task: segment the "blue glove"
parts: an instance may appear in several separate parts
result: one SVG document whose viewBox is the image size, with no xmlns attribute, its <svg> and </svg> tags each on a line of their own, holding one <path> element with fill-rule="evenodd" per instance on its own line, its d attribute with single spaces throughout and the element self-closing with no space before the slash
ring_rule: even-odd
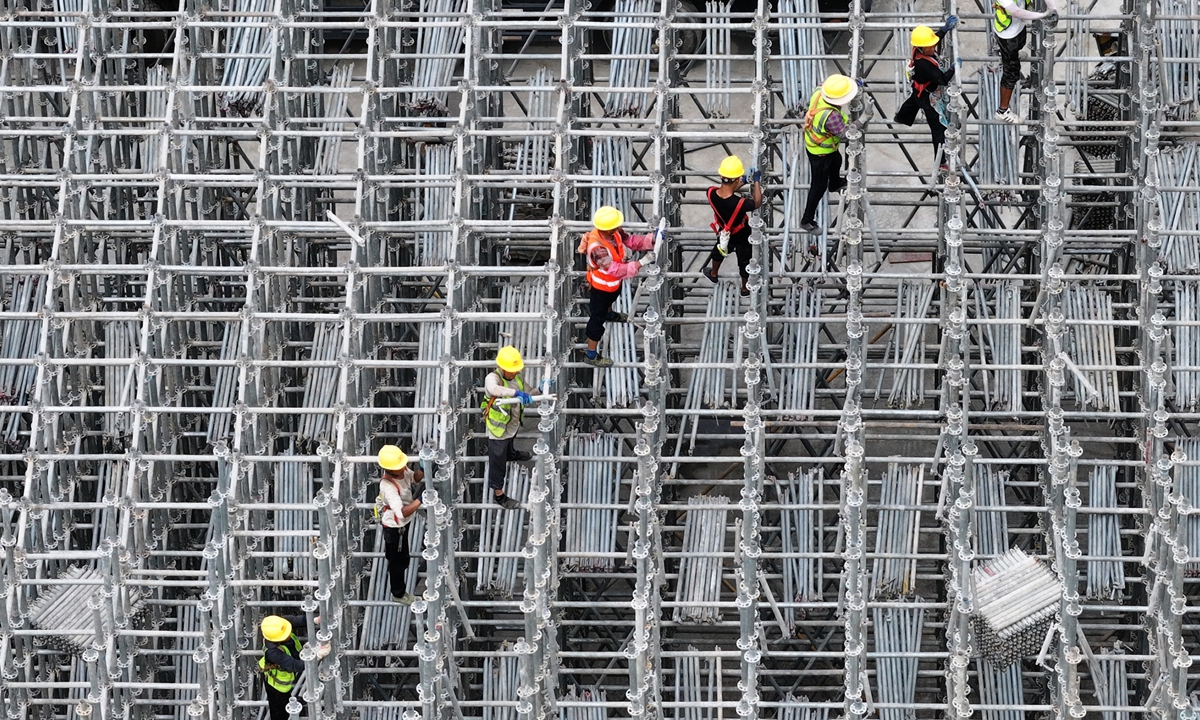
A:
<svg viewBox="0 0 1200 720">
<path fill-rule="evenodd" d="M 865 88 L 865 83 L 863 79 L 861 78 L 856 78 L 855 81 L 858 87 L 861 89 Z"/>
<path fill-rule="evenodd" d="M 528 405 L 532 404 L 533 400 L 530 394 L 524 391 L 517 390 L 515 394 L 515 397 L 520 400 L 522 405 Z"/>
<path fill-rule="evenodd" d="M 942 28 L 942 32 L 947 32 L 955 28 L 959 24 L 959 19 L 954 15 L 950 15 L 946 20 Z"/>
<path fill-rule="evenodd" d="M 761 170 L 755 168 L 751 168 L 750 172 L 746 175 L 746 182 L 751 183 L 761 183 L 762 174 Z"/>
</svg>

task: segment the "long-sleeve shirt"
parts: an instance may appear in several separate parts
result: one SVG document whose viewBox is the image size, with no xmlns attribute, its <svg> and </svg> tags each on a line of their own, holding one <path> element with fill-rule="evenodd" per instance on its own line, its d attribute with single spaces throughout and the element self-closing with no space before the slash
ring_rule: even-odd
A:
<svg viewBox="0 0 1200 720">
<path fill-rule="evenodd" d="M 638 261 L 615 262 L 607 249 L 601 244 L 597 243 L 593 245 L 588 257 L 594 266 L 618 279 L 624 279 L 636 276 L 640 268 Z M 636 235 L 626 233 L 619 229 L 616 233 L 618 239 L 627 247 L 636 251 L 647 251 L 652 249 L 654 245 L 654 234 Z M 582 246 L 578 249 L 582 252 L 586 251 L 586 247 Z"/>
<path fill-rule="evenodd" d="M 516 379 L 520 375 L 514 376 L 514 380 L 508 381 L 508 387 L 505 386 L 497 372 L 490 372 L 485 379 L 485 390 L 489 396 L 497 398 L 508 398 L 515 397 L 517 392 L 517 384 Z M 504 432 L 497 440 L 502 440 L 515 436 L 519 430 L 523 420 L 523 411 L 520 404 L 506 406 L 510 416 Z"/>
<path fill-rule="evenodd" d="M 404 527 L 411 522 L 415 513 L 405 516 L 402 511 L 405 506 L 413 502 L 412 487 L 414 480 L 414 472 L 406 467 L 402 478 L 398 483 L 387 477 L 380 478 L 380 494 L 384 500 L 385 510 L 381 513 L 380 520 L 384 527 L 397 528 Z"/>
<path fill-rule="evenodd" d="M 835 110 L 829 113 L 824 125 L 824 129 L 826 133 L 836 136 L 840 140 L 845 138 L 847 134 L 848 126 L 842 117 L 839 111 Z"/>
<path fill-rule="evenodd" d="M 268 664 L 273 664 L 289 672 L 298 674 L 304 670 L 306 664 L 298 658 L 299 653 L 294 646 L 290 648 L 296 656 L 290 655 L 279 647 L 284 643 L 291 644 L 291 637 L 280 643 L 264 640 L 265 649 L 264 656 Z M 293 633 L 300 637 L 307 633 L 307 620 L 305 615 L 297 615 L 295 616 L 282 616 L 292 625 Z"/>
<path fill-rule="evenodd" d="M 1057 11 L 1056 0 L 1046 0 L 1047 12 L 1039 12 L 1031 11 L 1011 0 L 994 0 L 996 6 L 1002 9 L 1011 16 L 1011 24 L 1002 31 L 997 31 L 997 37 L 1008 38 L 1016 37 L 1025 27 L 1028 22 L 1044 18 L 1051 11 Z"/>
<path fill-rule="evenodd" d="M 922 94 L 949 84 L 955 73 L 955 69 L 952 65 L 948 70 L 942 72 L 936 55 L 929 55 L 926 60 L 914 55 L 911 80 L 914 87 Z M 939 29 L 936 34 L 940 40 L 948 31 Z"/>
</svg>

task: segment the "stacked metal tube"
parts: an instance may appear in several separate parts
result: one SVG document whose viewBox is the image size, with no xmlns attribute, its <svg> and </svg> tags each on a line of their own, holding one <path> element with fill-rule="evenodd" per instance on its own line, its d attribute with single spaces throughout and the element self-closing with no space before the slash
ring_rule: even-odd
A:
<svg viewBox="0 0 1200 720">
<path fill-rule="evenodd" d="M 818 544 L 820 527 L 817 511 L 810 506 L 820 504 L 825 482 L 823 468 L 818 467 L 802 473 L 790 473 L 780 497 L 781 549 L 784 555 L 782 575 L 784 592 L 783 616 L 794 633 L 797 627 L 796 622 L 805 612 L 794 607 L 794 603 L 808 603 L 820 598 L 824 575 L 823 564 L 815 555 L 819 548 Z"/>
<path fill-rule="evenodd" d="M 1093 510 L 1088 516 L 1088 555 L 1087 572 L 1088 598 L 1120 599 L 1125 594 L 1126 584 L 1122 555 L 1121 524 L 1119 515 L 1094 511 L 1119 508 L 1116 482 L 1117 468 L 1113 466 L 1097 466 L 1090 472 L 1088 486 L 1089 508 Z"/>
<path fill-rule="evenodd" d="M 614 435 L 587 436 L 573 435 L 569 441 L 569 453 L 573 456 L 593 456 L 595 460 L 573 461 L 569 464 L 566 483 L 565 538 L 562 566 L 565 570 L 607 572 L 613 569 L 616 550 L 620 492 L 623 463 L 611 459 L 621 456 L 623 445 Z"/>
<path fill-rule="evenodd" d="M 722 614 L 718 605 L 723 587 L 723 572 L 728 501 L 725 497 L 695 496 L 688 499 L 688 509 L 686 517 L 682 551 L 675 594 L 676 607 L 673 615 L 675 622 L 698 623 L 716 623 Z"/>
</svg>

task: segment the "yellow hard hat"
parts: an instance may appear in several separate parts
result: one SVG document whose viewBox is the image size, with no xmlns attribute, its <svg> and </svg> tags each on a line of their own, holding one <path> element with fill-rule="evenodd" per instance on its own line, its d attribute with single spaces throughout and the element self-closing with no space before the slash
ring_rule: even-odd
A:
<svg viewBox="0 0 1200 720">
<path fill-rule="evenodd" d="M 840 74 L 833 74 L 826 79 L 821 88 L 822 94 L 827 103 L 837 106 L 843 106 L 849 103 L 856 95 L 858 91 L 858 85 L 850 78 Z"/>
<path fill-rule="evenodd" d="M 922 48 L 935 46 L 941 40 L 930 27 L 922 25 L 914 28 L 911 33 L 910 38 L 910 44 L 914 47 L 918 47 Z"/>
<path fill-rule="evenodd" d="M 624 219 L 623 213 L 616 208 L 609 206 L 603 206 L 594 212 L 593 223 L 596 228 L 602 231 L 611 231 L 623 225 Z"/>
<path fill-rule="evenodd" d="M 267 640 L 273 642 L 281 642 L 289 637 L 292 632 L 292 626 L 290 622 L 281 616 L 271 615 L 263 619 L 260 626 L 263 637 Z"/>
<path fill-rule="evenodd" d="M 524 366 L 523 359 L 520 352 L 514 346 L 505 346 L 499 350 L 496 358 L 496 362 L 499 368 L 508 372 L 518 372 L 522 370 Z"/>
<path fill-rule="evenodd" d="M 408 463 L 408 457 L 400 448 L 394 445 L 385 445 L 380 450 L 378 454 L 378 463 L 381 468 L 392 471 L 403 469 Z"/>
<path fill-rule="evenodd" d="M 741 178 L 744 174 L 744 167 L 742 162 L 739 157 L 731 155 L 725 158 L 721 163 L 718 170 L 719 175 L 724 178 Z"/>
</svg>

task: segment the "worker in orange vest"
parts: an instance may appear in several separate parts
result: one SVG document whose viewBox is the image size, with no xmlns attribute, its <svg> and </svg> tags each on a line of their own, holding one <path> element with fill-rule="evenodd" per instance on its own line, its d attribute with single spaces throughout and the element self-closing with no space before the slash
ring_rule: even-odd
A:
<svg viewBox="0 0 1200 720">
<path fill-rule="evenodd" d="M 612 360 L 599 355 L 598 344 L 604 333 L 604 324 L 609 321 L 627 322 L 627 314 L 612 311 L 612 306 L 619 297 L 622 279 L 636 276 L 641 268 L 655 262 L 653 249 L 655 234 L 633 235 L 622 229 L 624 218 L 622 211 L 610 206 L 602 206 L 593 215 L 594 229 L 582 236 L 577 252 L 586 253 L 587 267 L 587 280 L 590 287 L 590 317 L 586 329 L 588 345 L 584 362 L 597 367 L 611 367 Z M 627 260 L 628 250 L 649 251 L 637 261 Z"/>
</svg>

